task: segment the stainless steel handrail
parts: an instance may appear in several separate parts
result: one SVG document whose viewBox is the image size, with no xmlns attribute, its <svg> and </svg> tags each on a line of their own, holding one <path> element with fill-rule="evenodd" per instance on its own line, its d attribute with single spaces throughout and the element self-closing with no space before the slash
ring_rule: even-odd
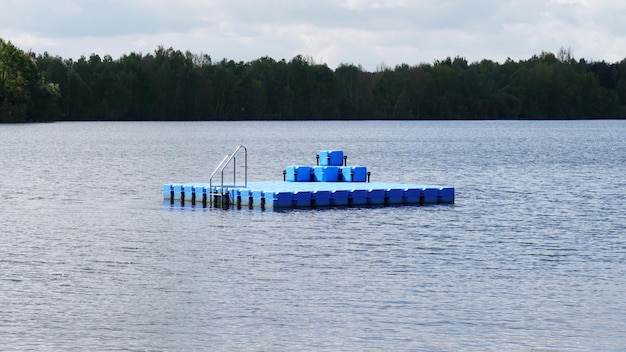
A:
<svg viewBox="0 0 626 352">
<path fill-rule="evenodd" d="M 247 149 L 244 145 L 239 145 L 232 153 L 225 156 L 212 173 L 209 179 L 209 190 L 211 194 L 210 202 L 213 203 L 213 197 L 214 193 L 212 183 L 214 176 L 219 172 L 221 173 L 220 192 L 220 206 L 223 206 L 224 179 L 224 171 L 227 166 L 233 161 L 233 182 L 232 187 L 238 187 L 236 181 L 236 156 L 243 148 L 244 152 L 244 182 L 243 187 L 247 187 Z"/>
</svg>

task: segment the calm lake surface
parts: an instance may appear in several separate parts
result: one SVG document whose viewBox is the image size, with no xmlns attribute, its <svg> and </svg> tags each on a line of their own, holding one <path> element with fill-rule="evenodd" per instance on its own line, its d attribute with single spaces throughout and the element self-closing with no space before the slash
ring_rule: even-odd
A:
<svg viewBox="0 0 626 352">
<path fill-rule="evenodd" d="M 292 350 L 339 351 L 391 350 L 406 351 L 626 351 L 626 121 L 542 121 L 344 122 L 189 122 L 71 123 L 0 125 L 0 345 L 3 350 L 105 351 Z M 369 166 L 373 181 L 452 185 L 456 188 L 456 205 L 446 206 L 274 211 L 226 211 L 172 207 L 162 201 L 162 184 L 172 182 L 206 181 L 216 165 L 240 143 L 248 148 L 249 181 L 281 180 L 286 165 L 313 164 L 319 150 L 342 149 L 348 157 L 348 164 Z"/>
</svg>

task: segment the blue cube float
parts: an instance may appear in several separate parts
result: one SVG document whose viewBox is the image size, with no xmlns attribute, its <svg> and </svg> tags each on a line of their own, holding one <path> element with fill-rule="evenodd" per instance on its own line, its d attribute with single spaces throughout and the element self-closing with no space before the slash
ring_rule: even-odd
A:
<svg viewBox="0 0 626 352">
<path fill-rule="evenodd" d="M 348 200 L 349 198 L 349 191 L 347 190 L 332 190 L 330 196 L 330 205 L 333 206 L 348 206 L 349 204 Z"/>
<path fill-rule="evenodd" d="M 321 151 L 319 154 L 319 166 L 344 166 L 344 156 L 343 151 L 339 150 L 329 150 L 327 151 Z"/>
<path fill-rule="evenodd" d="M 402 204 L 403 200 L 403 190 L 398 188 L 391 188 L 386 190 L 385 196 L 386 202 L 385 204 L 389 205 Z"/>
<path fill-rule="evenodd" d="M 339 176 L 340 168 L 337 166 L 316 166 L 312 169 L 314 169 L 314 182 L 339 182 Z"/>
<path fill-rule="evenodd" d="M 316 190 L 312 192 L 311 193 L 311 207 L 326 207 L 331 205 L 331 192 L 327 190 Z"/>
<path fill-rule="evenodd" d="M 311 192 L 309 191 L 295 191 L 297 192 L 293 192 L 293 207 L 296 208 L 310 207 L 311 203 Z"/>
<path fill-rule="evenodd" d="M 437 204 L 439 193 L 439 189 L 437 188 L 426 188 L 422 190 L 422 194 L 421 203 L 424 204 Z"/>
<path fill-rule="evenodd" d="M 311 173 L 312 169 L 311 166 L 288 166 L 286 169 L 286 181 L 291 182 L 311 182 Z"/>
<path fill-rule="evenodd" d="M 349 205 L 356 206 L 362 206 L 367 205 L 367 197 L 368 191 L 364 189 L 356 189 L 350 191 Z"/>
<path fill-rule="evenodd" d="M 364 166 L 345 166 L 341 168 L 342 181 L 347 182 L 367 182 L 367 168 Z"/>
<path fill-rule="evenodd" d="M 367 204 L 370 205 L 384 205 L 385 203 L 385 190 L 383 189 L 369 189 L 367 193 Z"/>
<path fill-rule="evenodd" d="M 293 206 L 293 193 L 291 192 L 277 192 L 273 194 L 274 207 L 281 208 L 289 208 Z"/>
<path fill-rule="evenodd" d="M 419 204 L 420 202 L 421 193 L 421 189 L 417 188 L 407 188 L 403 190 L 403 195 L 402 199 L 404 204 Z"/>
</svg>

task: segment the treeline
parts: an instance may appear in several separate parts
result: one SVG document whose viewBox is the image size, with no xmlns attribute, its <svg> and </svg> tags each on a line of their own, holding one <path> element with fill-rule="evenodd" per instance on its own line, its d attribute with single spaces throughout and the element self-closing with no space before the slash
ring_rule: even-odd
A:
<svg viewBox="0 0 626 352">
<path fill-rule="evenodd" d="M 393 68 L 382 65 L 373 73 L 353 64 L 343 64 L 333 70 L 306 57 L 297 56 L 288 61 L 265 57 L 249 62 L 237 62 L 225 59 L 214 63 L 209 55 L 199 55 L 161 47 L 149 54 L 131 53 L 116 59 L 94 55 L 74 60 L 43 54 L 25 53 L 0 39 L 0 122 L 74 120 L 217 120 L 266 119 L 541 119 L 626 118 L 626 58 L 618 63 L 594 62 L 574 59 L 569 50 L 562 49 L 556 54 L 545 52 L 517 62 L 508 60 L 502 64 L 488 60 L 470 63 L 461 57 L 412 66 L 404 64 Z"/>
</svg>

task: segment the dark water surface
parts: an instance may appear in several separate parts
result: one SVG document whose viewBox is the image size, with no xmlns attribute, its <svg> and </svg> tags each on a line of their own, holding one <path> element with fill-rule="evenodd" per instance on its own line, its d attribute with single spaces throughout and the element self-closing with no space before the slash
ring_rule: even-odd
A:
<svg viewBox="0 0 626 352">
<path fill-rule="evenodd" d="M 257 350 L 591 351 L 626 351 L 626 121 L 555 121 L 449 122 L 219 122 L 63 123 L 0 126 L 0 344 L 2 350 L 121 350 L 144 351 Z M 368 165 L 373 181 L 455 185 L 456 205 L 445 206 L 310 210 L 276 212 L 207 210 L 164 206 L 161 191 L 162 183 L 206 180 L 217 163 L 239 143 L 248 147 L 249 180 L 281 180 L 285 165 L 313 164 L 320 149 L 343 149 L 352 165 Z"/>
</svg>

